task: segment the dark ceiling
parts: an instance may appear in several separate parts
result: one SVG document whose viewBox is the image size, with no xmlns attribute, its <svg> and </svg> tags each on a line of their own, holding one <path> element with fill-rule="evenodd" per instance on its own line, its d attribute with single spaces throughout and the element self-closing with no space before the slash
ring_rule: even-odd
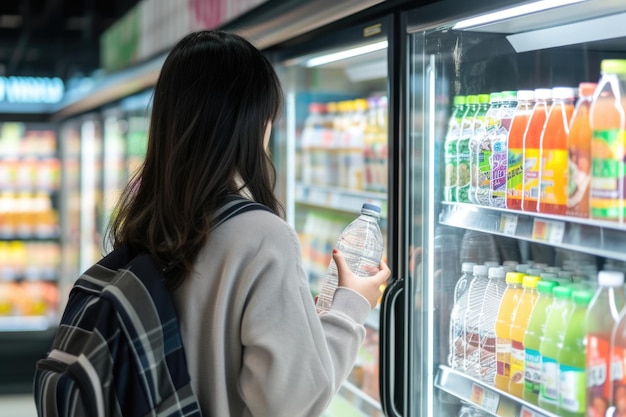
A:
<svg viewBox="0 0 626 417">
<path fill-rule="evenodd" d="M 56 76 L 66 80 L 71 76 L 88 75 L 99 67 L 99 40 L 102 33 L 136 4 L 140 0 L 0 0 L 0 76 Z"/>
</svg>

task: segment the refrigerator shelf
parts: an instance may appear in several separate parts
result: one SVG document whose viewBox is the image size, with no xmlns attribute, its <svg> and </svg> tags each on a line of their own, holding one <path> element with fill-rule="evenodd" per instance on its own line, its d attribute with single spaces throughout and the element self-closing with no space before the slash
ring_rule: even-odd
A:
<svg viewBox="0 0 626 417">
<path fill-rule="evenodd" d="M 381 206 L 383 210 L 381 217 L 386 217 L 386 209 L 387 193 L 353 190 L 331 187 L 318 186 L 301 183 L 297 183 L 295 189 L 295 200 L 297 204 L 301 204 L 335 210 L 358 214 L 364 202 L 376 204 Z"/>
<path fill-rule="evenodd" d="M 499 208 L 487 207 L 464 203 L 442 203 L 442 209 L 438 219 L 440 224 L 490 233 L 587 253 L 617 260 L 626 261 L 626 241 L 622 238 L 626 227 L 616 223 L 571 217 L 513 211 Z"/>
<path fill-rule="evenodd" d="M 443 391 L 495 416 L 504 417 L 558 417 L 558 416 L 524 400 L 520 399 L 498 389 L 463 373 L 441 364 L 435 380 L 435 386 Z"/>
<path fill-rule="evenodd" d="M 51 327 L 52 323 L 51 319 L 46 316 L 11 316 L 9 317 L 0 317 L 0 332 L 13 332 L 17 331 L 21 332 L 28 331 L 42 331 L 47 330 Z"/>
</svg>

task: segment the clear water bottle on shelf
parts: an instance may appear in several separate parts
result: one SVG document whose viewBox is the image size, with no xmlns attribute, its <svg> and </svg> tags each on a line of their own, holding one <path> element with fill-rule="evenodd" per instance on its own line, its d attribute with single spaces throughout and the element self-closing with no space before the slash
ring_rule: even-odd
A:
<svg viewBox="0 0 626 417">
<path fill-rule="evenodd" d="M 464 370 L 471 375 L 478 377 L 480 374 L 480 351 L 479 347 L 480 343 L 480 333 L 479 322 L 483 300 L 488 283 L 489 283 L 488 272 L 489 267 L 485 265 L 474 265 L 473 272 L 474 277 L 467 292 L 467 306 L 464 317 L 464 334 L 465 338 L 464 349 Z"/>
<path fill-rule="evenodd" d="M 380 216 L 381 208 L 375 204 L 364 203 L 360 215 L 344 229 L 337 242 L 336 248 L 342 252 L 347 264 L 352 272 L 359 276 L 371 276 L 378 272 L 378 268 L 381 260 L 384 246 L 383 237 L 378 223 Z M 330 309 L 338 281 L 337 268 L 335 262 L 331 258 L 317 301 L 317 311 L 326 311 Z"/>
<path fill-rule="evenodd" d="M 464 322 L 465 314 L 467 308 L 468 292 L 469 287 L 473 278 L 473 268 L 475 264 L 471 262 L 466 262 L 462 264 L 462 274 L 455 287 L 454 296 L 454 305 L 452 309 L 450 323 L 449 351 L 448 364 L 455 369 L 463 369 L 465 348 Z"/>
</svg>

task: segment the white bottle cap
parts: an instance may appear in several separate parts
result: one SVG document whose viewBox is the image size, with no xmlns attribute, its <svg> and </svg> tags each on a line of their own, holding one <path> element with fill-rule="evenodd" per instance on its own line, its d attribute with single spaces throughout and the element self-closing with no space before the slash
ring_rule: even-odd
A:
<svg viewBox="0 0 626 417">
<path fill-rule="evenodd" d="M 518 90 L 517 93 L 517 99 L 520 100 L 533 100 L 534 98 L 534 91 L 532 90 Z"/>
<path fill-rule="evenodd" d="M 598 285 L 606 287 L 618 287 L 624 285 L 624 273 L 620 271 L 611 271 L 603 270 L 598 273 Z"/>
<path fill-rule="evenodd" d="M 489 278 L 502 279 L 506 278 L 505 277 L 505 269 L 502 267 L 490 267 L 488 271 L 488 274 Z"/>
<path fill-rule="evenodd" d="M 473 274 L 476 275 L 481 275 L 486 276 L 488 273 L 488 268 L 490 268 L 486 265 L 474 265 L 473 270 Z"/>
<path fill-rule="evenodd" d="M 464 262 L 462 265 L 462 272 L 468 273 L 472 273 L 473 272 L 473 268 L 475 265 L 475 263 L 473 262 Z"/>
<path fill-rule="evenodd" d="M 542 99 L 546 100 L 547 99 L 551 99 L 552 95 L 552 89 L 546 88 L 539 88 L 534 90 L 535 98 L 536 99 Z"/>
<path fill-rule="evenodd" d="M 554 99 L 562 99 L 575 98 L 576 96 L 576 89 L 571 87 L 553 87 L 552 91 L 552 95 Z"/>
</svg>

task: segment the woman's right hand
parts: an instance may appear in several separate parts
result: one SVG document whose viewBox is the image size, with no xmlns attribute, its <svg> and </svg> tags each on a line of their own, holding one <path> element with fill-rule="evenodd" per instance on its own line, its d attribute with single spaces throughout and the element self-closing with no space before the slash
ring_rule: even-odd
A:
<svg viewBox="0 0 626 417">
<path fill-rule="evenodd" d="M 338 275 L 338 286 L 345 287 L 357 292 L 366 298 L 373 309 L 375 307 L 381 295 L 381 286 L 389 279 L 391 272 L 387 264 L 382 259 L 375 275 L 367 277 L 361 277 L 354 274 L 349 268 L 342 253 L 335 248 L 332 255 L 337 267 Z"/>
</svg>

